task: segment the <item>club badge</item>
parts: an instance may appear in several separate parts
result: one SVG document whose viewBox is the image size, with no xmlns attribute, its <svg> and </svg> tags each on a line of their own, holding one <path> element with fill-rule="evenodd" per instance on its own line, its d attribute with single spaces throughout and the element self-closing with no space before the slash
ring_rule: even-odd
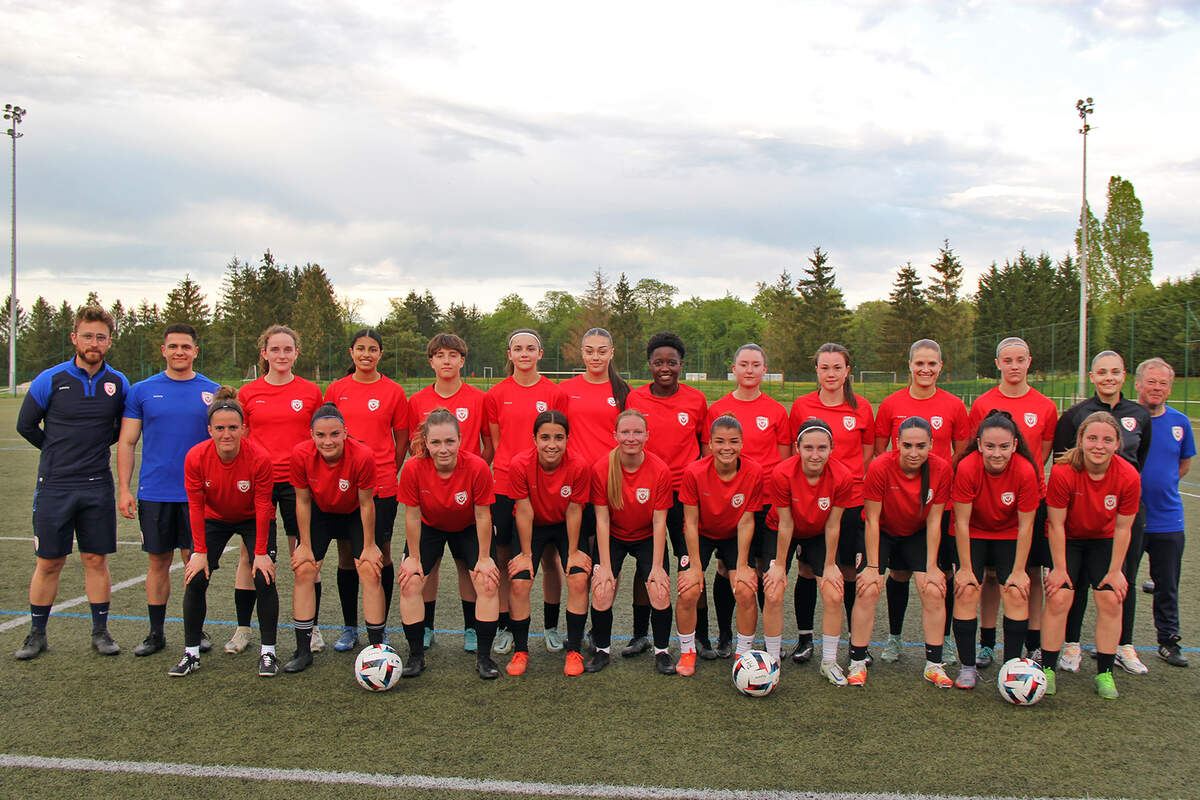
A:
<svg viewBox="0 0 1200 800">
<path fill-rule="evenodd" d="M 467 491 L 461 491 L 456 493 L 454 497 L 455 502 L 459 505 L 465 505 L 467 500 Z"/>
<path fill-rule="evenodd" d="M 1120 419 L 1122 427 L 1129 432 L 1133 432 L 1137 426 L 1137 420 L 1132 417 L 1124 417 Z"/>
<path fill-rule="evenodd" d="M 1184 432 L 1182 426 L 1172 426 L 1171 430 L 1173 438 L 1177 441 L 1182 441 L 1183 436 Z"/>
<path fill-rule="evenodd" d="M 376 411 L 380 406 L 379 400 L 375 398 L 371 398 L 367 404 L 368 410 L 372 411 Z"/>
<path fill-rule="evenodd" d="M 303 408 L 303 400 L 296 398 L 291 401 L 291 406 L 292 410 L 296 412 L 300 412 Z"/>
<path fill-rule="evenodd" d="M 636 498 L 639 503 L 644 504 L 649 500 L 650 494 L 650 490 L 647 488 L 638 488 L 636 491 Z"/>
<path fill-rule="evenodd" d="M 731 504 L 733 508 L 740 508 L 744 504 L 745 500 L 745 495 L 742 493 L 735 493 L 731 498 Z"/>
<path fill-rule="evenodd" d="M 346 492 L 350 487 L 350 483 L 348 479 L 343 478 L 339 480 L 338 486 L 339 491 Z"/>
<path fill-rule="evenodd" d="M 548 408 L 548 404 L 544 401 L 539 400 L 535 402 L 535 409 L 538 413 L 545 412 Z"/>
<path fill-rule="evenodd" d="M 844 428 L 848 431 L 854 430 L 856 419 L 853 415 L 845 415 L 842 420 Z"/>
<path fill-rule="evenodd" d="M 939 430 L 942 428 L 944 420 L 941 416 L 934 415 L 930 419 L 930 424 L 934 430 Z"/>
<path fill-rule="evenodd" d="M 106 381 L 103 385 L 104 390 L 107 395 L 111 396 L 115 395 L 116 390 L 116 386 L 114 383 Z"/>
<path fill-rule="evenodd" d="M 689 421 L 689 416 L 687 412 L 678 412 L 677 417 L 678 421 L 681 426 L 687 426 Z"/>
<path fill-rule="evenodd" d="M 560 490 L 560 495 L 565 499 L 570 497 L 572 492 L 571 486 L 567 485 L 563 485 Z"/>
<path fill-rule="evenodd" d="M 1104 503 L 1105 509 L 1111 511 L 1116 509 L 1117 505 L 1117 495 L 1106 495 L 1104 499 Z"/>
<path fill-rule="evenodd" d="M 455 409 L 455 415 L 459 422 L 464 422 L 468 419 L 469 413 L 469 409 L 464 407 L 460 407 Z"/>
<path fill-rule="evenodd" d="M 250 481 L 246 480 L 241 480 L 237 482 L 237 487 L 239 491 L 244 493 L 250 491 Z"/>
<path fill-rule="evenodd" d="M 1010 506 L 1014 503 L 1015 499 L 1015 495 L 1012 491 L 1002 493 L 1000 500 L 1004 506 Z"/>
<path fill-rule="evenodd" d="M 206 406 L 212 405 L 211 404 L 215 395 L 211 392 L 205 391 L 201 393 L 201 399 Z"/>
<path fill-rule="evenodd" d="M 1038 421 L 1038 415 L 1033 412 L 1025 412 L 1024 419 L 1026 426 L 1032 428 L 1036 426 Z"/>
<path fill-rule="evenodd" d="M 765 416 L 757 416 L 755 420 L 758 429 L 764 431 L 768 428 L 769 424 L 769 418 Z"/>
<path fill-rule="evenodd" d="M 818 508 L 822 511 L 828 511 L 830 507 L 830 497 L 822 497 L 818 499 Z"/>
</svg>

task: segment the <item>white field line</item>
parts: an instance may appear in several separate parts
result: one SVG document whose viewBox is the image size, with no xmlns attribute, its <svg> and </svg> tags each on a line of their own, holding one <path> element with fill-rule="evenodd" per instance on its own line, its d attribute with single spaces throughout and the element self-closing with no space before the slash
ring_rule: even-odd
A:
<svg viewBox="0 0 1200 800">
<path fill-rule="evenodd" d="M 912 800 L 968 800 L 964 797 L 943 795 L 876 793 L 809 792 L 782 790 L 736 790 L 600 784 L 568 784 L 410 775 L 393 775 L 237 766 L 211 766 L 177 763 L 97 760 L 82 758 L 62 758 L 0 754 L 0 766 L 7 767 L 113 773 L 118 774 L 173 775 L 194 778 L 213 778 L 340 785 L 359 785 L 377 787 L 466 792 L 476 794 L 543 795 L 562 797 L 637 798 L 651 800 L 739 800 L 743 798 L 759 800 L 885 800 L 889 798 L 908 798 Z M 995 798 L 992 800 L 1017 800 L 1013 798 Z"/>
</svg>

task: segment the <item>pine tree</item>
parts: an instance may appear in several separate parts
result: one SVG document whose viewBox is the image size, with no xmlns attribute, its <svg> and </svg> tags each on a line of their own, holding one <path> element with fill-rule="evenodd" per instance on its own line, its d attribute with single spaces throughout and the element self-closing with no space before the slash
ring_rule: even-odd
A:
<svg viewBox="0 0 1200 800">
<path fill-rule="evenodd" d="M 210 321 L 210 308 L 198 284 L 192 280 L 189 273 L 168 294 L 163 314 L 168 323 L 186 323 L 196 328 L 199 335 L 206 331 Z"/>
<path fill-rule="evenodd" d="M 292 326 L 300 336 L 301 351 L 297 366 L 312 375 L 313 379 L 318 381 L 331 379 L 336 369 L 335 363 L 341 359 L 333 354 L 335 347 L 340 351 L 343 344 L 340 334 L 341 311 L 332 284 L 324 270 L 319 265 L 309 263 L 299 272 L 299 289 L 295 303 Z"/>
<path fill-rule="evenodd" d="M 60 360 L 61 343 L 55 339 L 57 333 L 55 319 L 56 315 L 55 310 L 42 296 L 38 296 L 30 311 L 28 322 L 23 332 L 19 335 L 17 361 L 19 371 L 24 375 L 29 376 L 49 367 Z"/>
<path fill-rule="evenodd" d="M 963 266 L 945 239 L 939 251 L 939 259 L 930 266 L 935 276 L 924 292 L 929 306 L 929 336 L 942 346 L 946 372 L 957 373 L 964 371 L 971 362 L 972 354 L 970 338 L 970 307 L 958 296 L 962 286 Z"/>
<path fill-rule="evenodd" d="M 1089 206 L 1087 210 L 1088 231 L 1087 266 L 1089 298 L 1094 298 L 1097 304 L 1106 303 L 1115 288 L 1111 273 L 1106 265 L 1103 247 L 1103 232 L 1100 222 L 1092 213 Z M 1077 260 L 1082 252 L 1081 247 L 1081 229 L 1077 227 L 1075 235 L 1075 251 Z"/>
<path fill-rule="evenodd" d="M 1105 265 L 1110 277 L 1113 298 L 1118 306 L 1123 307 L 1127 305 L 1134 290 L 1142 286 L 1150 286 L 1153 261 L 1148 235 L 1142 228 L 1143 207 L 1135 193 L 1132 183 L 1118 176 L 1111 176 L 1108 186 L 1108 206 L 1102 228 L 1101 241 L 1105 259 Z"/>
<path fill-rule="evenodd" d="M 827 342 L 841 343 L 844 339 L 851 315 L 847 309 L 841 290 L 836 287 L 834 269 L 828 262 L 828 254 L 817 245 L 808 260 L 810 265 L 804 269 L 805 276 L 797 281 L 796 290 L 800 296 L 798 327 L 799 338 L 798 368 L 802 368 L 812 357 L 818 347 Z"/>
<path fill-rule="evenodd" d="M 790 273 L 785 269 L 772 284 L 758 282 L 756 295 L 751 304 L 764 320 L 760 345 L 764 348 L 772 372 L 781 372 L 787 377 L 799 374 L 803 369 L 804 356 L 801 351 L 801 344 L 797 334 L 801 313 L 801 298 Z"/>
<path fill-rule="evenodd" d="M 911 343 L 927 335 L 928 325 L 928 305 L 921 287 L 922 280 L 915 269 L 909 261 L 905 266 L 899 269 L 889 297 L 889 313 L 885 319 L 884 334 L 885 345 L 884 354 L 892 366 L 899 371 L 907 366 L 908 349 Z"/>
<path fill-rule="evenodd" d="M 607 278 L 601 270 L 596 269 L 587 290 L 578 303 L 579 314 L 569 328 L 566 337 L 561 345 L 561 353 L 564 364 L 574 366 L 582 364 L 581 349 L 583 334 L 589 329 L 595 327 L 610 329 L 612 314 L 612 290 Z"/>
<path fill-rule="evenodd" d="M 611 332 L 614 338 L 614 354 L 615 362 L 623 372 L 629 373 L 635 364 L 641 364 L 643 360 L 639 357 L 642 334 L 638 303 L 633 287 L 629 283 L 623 271 L 613 289 L 612 295 Z"/>
</svg>

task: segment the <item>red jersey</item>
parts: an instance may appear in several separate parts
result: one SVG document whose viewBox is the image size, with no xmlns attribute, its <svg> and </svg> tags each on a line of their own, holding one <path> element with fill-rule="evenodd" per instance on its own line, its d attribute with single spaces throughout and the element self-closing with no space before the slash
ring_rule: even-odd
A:
<svg viewBox="0 0 1200 800">
<path fill-rule="evenodd" d="M 254 519 L 256 524 L 255 555 L 266 555 L 269 527 L 275 516 L 275 508 L 271 498 L 274 485 L 271 459 L 266 451 L 251 441 L 243 439 L 238 454 L 230 464 L 223 463 L 217 455 L 214 442 L 210 439 L 191 447 L 185 458 L 184 471 L 194 552 L 207 553 L 205 538 L 205 519 L 234 523 Z"/>
<path fill-rule="evenodd" d="M 344 416 L 348 434 L 371 448 L 375 455 L 376 471 L 376 497 L 388 498 L 396 496 L 396 444 L 394 434 L 408 431 L 408 404 L 403 388 L 382 374 L 376 382 L 364 383 L 356 381 L 353 375 L 348 375 L 328 385 L 324 400 L 334 403 Z"/>
<path fill-rule="evenodd" d="M 700 457 L 699 437 L 704 428 L 707 409 L 707 399 L 703 393 L 691 386 L 679 384 L 677 393 L 669 397 L 658 397 L 651 392 L 651 384 L 647 384 L 631 391 L 626 404 L 627 408 L 634 408 L 646 415 L 649 435 L 646 445 L 646 450 L 658 456 L 668 464 L 672 472 L 672 489 L 679 492 L 681 478 L 685 468 Z"/>
<path fill-rule="evenodd" d="M 803 471 L 801 457 L 796 455 L 782 461 L 771 473 L 768 494 L 772 505 L 765 523 L 776 532 L 779 527 L 778 506 L 789 506 L 794 525 L 792 538 L 807 538 L 822 535 L 833 507 L 847 508 L 852 506 L 852 499 L 862 491 L 855 488 L 853 476 L 840 462 L 830 458 L 816 485 L 810 484 Z"/>
<path fill-rule="evenodd" d="M 610 536 L 623 541 L 639 541 L 653 536 L 653 512 L 657 510 L 669 510 L 673 505 L 670 468 L 660 458 L 646 451 L 642 465 L 632 473 L 623 470 L 622 493 L 622 506 L 620 510 L 609 507 Z M 609 463 L 606 457 L 596 461 L 592 467 L 591 486 L 591 502 L 596 506 L 609 506 L 608 493 L 608 479 Z"/>
<path fill-rule="evenodd" d="M 547 526 L 565 522 L 568 505 L 572 503 L 585 504 L 589 501 L 591 486 L 591 472 L 588 464 L 572 454 L 567 454 L 554 472 L 545 472 L 538 463 L 536 450 L 532 448 L 514 457 L 509 467 L 510 495 L 513 501 L 528 498 L 533 509 L 535 526 Z"/>
<path fill-rule="evenodd" d="M 792 405 L 789 417 L 791 438 L 794 443 L 804 420 L 815 417 L 824 421 L 831 427 L 833 435 L 833 450 L 832 459 L 846 467 L 854 481 L 853 493 L 848 507 L 862 506 L 862 483 L 865 473 L 863 447 L 874 445 L 874 418 L 869 401 L 856 394 L 857 408 L 851 408 L 845 401 L 835 406 L 827 406 L 819 399 L 819 391 L 796 398 Z"/>
<path fill-rule="evenodd" d="M 293 450 L 290 461 L 290 482 L 295 488 L 310 489 L 312 501 L 321 511 L 332 514 L 348 514 L 359 509 L 358 490 L 374 490 L 376 480 L 374 457 L 369 447 L 357 441 L 347 438 L 343 455 L 336 463 L 329 464 L 318 451 L 314 441 L 301 442 Z"/>
<path fill-rule="evenodd" d="M 1138 512 L 1140 500 L 1140 477 L 1135 467 L 1118 455 L 1113 457 L 1103 478 L 1098 481 L 1091 479 L 1086 471 L 1077 472 L 1068 464 L 1057 464 L 1052 468 L 1048 483 L 1046 500 L 1048 507 L 1066 509 L 1065 531 L 1067 539 L 1095 539 L 1114 538 L 1116 515 L 1133 515 Z"/>
<path fill-rule="evenodd" d="M 972 404 L 968 419 L 969 435 L 974 436 L 978 427 L 989 411 L 996 409 L 1007 411 L 1011 414 L 1022 437 L 1035 459 L 1041 459 L 1042 443 L 1053 443 L 1058 416 L 1057 408 L 1054 402 L 1036 390 L 1031 388 L 1022 396 L 1013 398 L 1003 395 L 996 386 L 979 396 Z M 1037 472 L 1040 496 L 1045 497 L 1045 472 L 1039 461 Z"/>
<path fill-rule="evenodd" d="M 415 393 L 408 401 L 408 430 L 414 435 L 431 412 L 440 407 L 445 408 L 454 414 L 459 423 L 461 448 L 476 455 L 482 456 L 481 435 L 490 435 L 486 427 L 486 418 L 484 410 L 484 391 L 463 382 L 459 389 L 449 397 L 443 397 L 436 392 L 433 385 L 428 386 Z"/>
<path fill-rule="evenodd" d="M 508 473 L 511 458 L 530 448 L 533 436 L 533 423 L 539 413 L 548 410 L 566 411 L 566 397 L 561 387 L 541 375 L 538 381 L 529 387 L 522 386 L 510 376 L 489 389 L 484 398 L 485 419 L 489 425 L 495 423 L 499 428 L 498 441 L 494 441 L 494 455 L 492 464 L 495 478 L 495 492 L 508 496 L 511 490 Z M 573 437 L 571 446 L 578 450 L 581 446 L 575 446 Z M 584 459 L 584 464 L 591 464 L 590 459 Z"/>
<path fill-rule="evenodd" d="M 747 458 L 740 459 L 737 472 L 728 482 L 718 477 L 714 464 L 714 457 L 710 455 L 686 465 L 681 480 L 678 497 L 683 504 L 697 507 L 699 514 L 698 526 L 700 534 L 710 539 L 721 540 L 736 538 L 737 526 L 745 513 L 752 513 L 763 505 L 763 470 L 757 463 Z"/>
<path fill-rule="evenodd" d="M 311 417 L 322 402 L 321 389 L 314 383 L 297 376 L 284 385 L 274 385 L 267 382 L 264 376 L 242 386 L 238 393 L 238 399 L 243 407 L 247 432 L 246 437 L 260 446 L 270 455 L 273 465 L 273 478 L 275 482 L 287 482 L 289 474 L 289 466 L 292 449 L 297 443 L 311 439 Z"/>
<path fill-rule="evenodd" d="M 743 445 L 742 456 L 756 461 L 763 469 L 765 474 L 769 474 L 771 469 L 781 461 L 778 447 L 782 445 L 790 448 L 792 442 L 787 412 L 779 402 L 764 393 L 751 401 L 739 400 L 730 393 L 710 405 L 702 432 L 702 441 L 708 445 L 712 423 L 719 417 L 728 414 L 738 419 L 743 429 Z"/>
<path fill-rule="evenodd" d="M 495 502 L 492 478 L 488 465 L 481 457 L 460 450 L 455 469 L 447 479 L 437 474 L 431 457 L 420 457 L 407 460 L 400 475 L 398 501 L 409 507 L 419 506 L 422 520 L 426 525 L 445 532 L 459 532 L 475 525 L 475 506 L 489 506 Z"/>
<path fill-rule="evenodd" d="M 620 412 L 609 381 L 597 384 L 588 381 L 582 373 L 569 379 L 558 385 L 564 394 L 566 406 L 565 410 L 571 424 L 570 447 L 589 464 L 607 455 L 616 444 L 614 434 L 616 419 Z M 529 430 L 532 437 L 532 422 Z"/>
<path fill-rule="evenodd" d="M 950 494 L 951 470 L 949 462 L 934 454 L 929 455 L 929 489 L 923 503 L 920 499 L 921 476 L 919 471 L 910 478 L 899 468 L 898 451 L 892 450 L 877 456 L 868 467 L 864 481 L 864 500 L 881 502 L 880 530 L 893 536 L 908 536 L 924 528 L 931 505 L 948 503 Z"/>
<path fill-rule="evenodd" d="M 958 463 L 952 485 L 951 498 L 953 502 L 973 504 L 969 524 L 971 538 L 986 539 L 1017 540 L 1019 528 L 1018 512 L 1036 512 L 1040 500 L 1035 469 L 1024 457 L 1014 453 L 1005 471 L 995 476 L 986 470 L 981 456 L 977 450 Z"/>
<path fill-rule="evenodd" d="M 948 461 L 953 458 L 953 442 L 967 440 L 970 436 L 967 413 L 964 403 L 956 396 L 937 387 L 931 398 L 920 400 L 912 397 L 907 388 L 903 388 L 884 399 L 880 404 L 875 419 L 875 438 L 889 438 L 893 450 L 897 445 L 899 425 L 909 416 L 919 416 L 928 421 L 932 429 L 933 453 Z"/>
</svg>

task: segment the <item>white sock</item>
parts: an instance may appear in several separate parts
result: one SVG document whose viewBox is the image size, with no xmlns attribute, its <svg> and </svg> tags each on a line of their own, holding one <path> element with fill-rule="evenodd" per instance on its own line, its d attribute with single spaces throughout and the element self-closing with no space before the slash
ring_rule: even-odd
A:
<svg viewBox="0 0 1200 800">
<path fill-rule="evenodd" d="M 740 656 L 753 648 L 753 634 L 749 635 L 744 635 L 738 632 L 735 654 Z"/>
<path fill-rule="evenodd" d="M 839 636 L 822 635 L 822 663 L 829 663 L 836 662 L 839 640 Z"/>
<path fill-rule="evenodd" d="M 262 644 L 260 650 L 260 654 L 268 654 L 275 655 L 276 651 L 275 645 L 270 645 Z"/>
<path fill-rule="evenodd" d="M 193 647 L 189 646 L 185 648 L 185 652 L 189 655 L 195 658 L 199 659 L 200 653 L 199 646 Z"/>
<path fill-rule="evenodd" d="M 595 652 L 602 652 L 608 654 L 610 651 L 610 647 L 598 647 L 594 649 L 597 651 Z"/>
<path fill-rule="evenodd" d="M 669 653 L 668 649 L 664 648 L 659 648 L 655 647 L 654 649 L 655 655 L 657 655 L 661 653 Z"/>
<path fill-rule="evenodd" d="M 781 643 L 782 635 L 778 636 L 765 636 L 765 647 L 768 654 L 776 661 L 780 661 Z"/>
<path fill-rule="evenodd" d="M 695 652 L 695 632 L 687 634 L 679 633 L 678 637 L 680 644 L 680 652 L 683 653 Z"/>
<path fill-rule="evenodd" d="M 925 669 L 928 670 L 935 667 L 941 667 L 945 665 L 940 664 L 927 660 L 926 662 Z"/>
<path fill-rule="evenodd" d="M 863 660 L 850 660 L 850 667 L 853 668 L 860 667 L 865 669 L 867 666 L 867 662 L 864 658 Z"/>
</svg>

